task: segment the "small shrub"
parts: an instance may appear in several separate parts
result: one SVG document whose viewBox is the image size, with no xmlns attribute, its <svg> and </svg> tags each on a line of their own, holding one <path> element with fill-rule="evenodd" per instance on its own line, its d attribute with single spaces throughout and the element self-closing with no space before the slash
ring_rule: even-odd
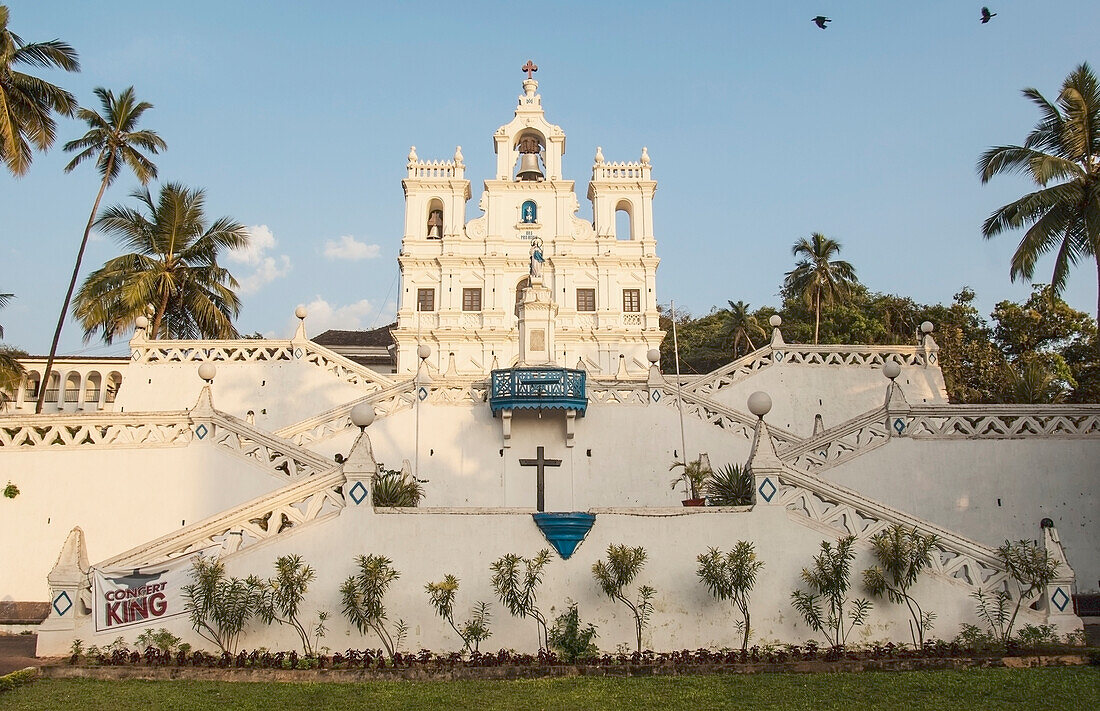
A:
<svg viewBox="0 0 1100 711">
<path fill-rule="evenodd" d="M 30 683 L 35 680 L 38 675 L 38 669 L 35 668 L 31 669 L 24 669 L 15 671 L 6 675 L 0 675 L 0 693 L 12 690 L 20 686 Z"/>
<path fill-rule="evenodd" d="M 989 632 L 974 625 L 964 623 L 961 627 L 959 633 L 954 640 L 953 643 L 963 648 L 978 651 L 986 651 L 1000 646 L 999 640 Z"/>
<path fill-rule="evenodd" d="M 633 601 L 626 596 L 625 588 L 633 582 L 643 567 L 646 559 L 646 550 L 642 547 L 631 548 L 624 545 L 610 544 L 607 550 L 608 562 L 598 561 L 592 567 L 593 574 L 601 589 L 610 599 L 620 601 L 630 609 L 635 621 L 636 648 L 639 653 L 642 649 L 642 633 L 648 622 L 653 609 L 652 600 L 656 593 L 655 589 L 647 585 L 639 586 L 637 600 Z"/>
<path fill-rule="evenodd" d="M 872 551 L 879 564 L 864 571 L 864 584 L 873 597 L 886 596 L 891 603 L 906 605 L 910 615 L 909 625 L 914 646 L 923 647 L 925 632 L 931 630 L 936 614 L 930 611 L 924 611 L 910 592 L 912 586 L 927 567 L 931 565 L 932 549 L 939 540 L 935 534 L 923 535 L 915 528 L 908 530 L 899 524 L 895 524 L 871 537 Z"/>
<path fill-rule="evenodd" d="M 278 558 L 275 562 L 276 576 L 266 581 L 262 586 L 259 600 L 258 615 L 264 623 L 269 625 L 275 622 L 292 627 L 299 636 L 305 654 L 309 655 L 313 653 L 314 647 L 310 632 L 299 618 L 302 602 L 310 584 L 315 577 L 315 571 L 297 555 L 286 555 Z M 323 618 L 318 625 L 323 628 Z"/>
<path fill-rule="evenodd" d="M 1017 638 L 1021 646 L 1028 648 L 1059 646 L 1062 640 L 1055 625 L 1037 625 L 1025 624 L 1017 633 Z"/>
<path fill-rule="evenodd" d="M 513 616 L 521 618 L 532 617 L 536 623 L 540 650 L 548 648 L 547 627 L 546 618 L 536 605 L 538 588 L 542 581 L 543 569 L 550 560 L 550 549 L 541 549 L 532 560 L 513 554 L 507 554 L 491 564 L 493 575 L 491 582 L 501 602 Z"/>
<path fill-rule="evenodd" d="M 753 544 L 747 541 L 738 541 L 728 554 L 723 555 L 718 548 L 710 548 L 707 552 L 696 557 L 699 564 L 697 575 L 714 598 L 719 601 L 731 600 L 741 614 L 741 619 L 738 623 L 738 629 L 742 631 L 741 651 L 745 653 L 750 632 L 749 594 L 755 584 L 757 575 L 764 565 L 763 561 L 757 560 Z"/>
<path fill-rule="evenodd" d="M 135 643 L 139 649 L 144 649 L 153 648 L 164 654 L 172 654 L 180 647 L 181 639 L 162 627 L 156 631 L 151 628 L 147 629 L 137 637 Z"/>
<path fill-rule="evenodd" d="M 408 628 L 403 620 L 397 620 L 392 635 L 386 626 L 387 618 L 384 597 L 392 581 L 400 577 L 400 573 L 392 567 L 392 560 L 382 555 L 360 555 L 355 559 L 360 572 L 347 578 L 341 588 L 345 617 L 364 635 L 369 629 L 378 636 L 390 658 L 394 659 Z"/>
<path fill-rule="evenodd" d="M 1021 540 L 1014 542 L 1007 541 L 997 549 L 997 555 L 1003 567 L 1018 587 L 1019 594 L 1013 607 L 1011 593 L 1005 587 L 986 593 L 980 589 L 971 594 L 977 605 L 977 614 L 987 625 L 994 636 L 1004 645 L 1012 639 L 1012 633 L 1018 613 L 1026 602 L 1042 592 L 1046 585 L 1056 578 L 1060 562 L 1050 558 L 1046 550 L 1031 541 Z"/>
<path fill-rule="evenodd" d="M 455 576 L 447 574 L 440 583 L 429 583 L 425 586 L 430 602 L 437 612 L 454 630 L 462 640 L 466 651 L 476 652 L 480 643 L 492 635 L 489 628 L 491 619 L 488 604 L 482 601 L 477 602 L 471 615 L 461 627 L 456 625 L 453 618 L 454 601 L 460 582 Z"/>
<path fill-rule="evenodd" d="M 558 652 L 563 660 L 574 664 L 578 659 L 591 658 L 599 655 L 598 648 L 592 640 L 598 636 L 596 627 L 591 624 L 582 627 L 576 603 L 570 601 L 566 612 L 556 618 L 554 624 L 549 630 L 547 639 L 549 648 Z"/>
<path fill-rule="evenodd" d="M 851 630 L 865 623 L 872 604 L 865 599 L 848 600 L 847 595 L 850 585 L 850 575 L 851 563 L 855 556 L 852 547 L 856 537 L 848 536 L 837 540 L 835 550 L 828 540 L 821 543 L 821 552 L 815 557 L 812 569 L 803 568 L 801 575 L 803 581 L 811 588 L 810 592 L 799 590 L 792 592 L 792 604 L 813 630 L 825 635 L 827 642 L 834 646 L 843 646 Z"/>
<path fill-rule="evenodd" d="M 246 579 L 226 576 L 224 564 L 200 555 L 194 559 L 192 571 L 193 582 L 183 587 L 185 606 L 194 630 L 203 638 L 218 646 L 224 654 L 234 654 L 242 631 L 247 622 L 257 611 L 263 582 L 251 575 Z"/>
<path fill-rule="evenodd" d="M 684 484 L 686 496 L 690 499 L 699 499 L 699 490 L 708 476 L 712 473 L 710 468 L 701 458 L 687 462 L 674 462 L 670 467 L 670 471 L 679 468 L 683 469 L 682 474 L 671 481 L 671 487 L 674 491 L 680 483 Z"/>
</svg>

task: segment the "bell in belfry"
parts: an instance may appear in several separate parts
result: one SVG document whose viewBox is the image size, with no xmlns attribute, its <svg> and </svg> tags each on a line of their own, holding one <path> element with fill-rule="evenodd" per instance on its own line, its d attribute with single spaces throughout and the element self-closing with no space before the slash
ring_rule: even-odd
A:
<svg viewBox="0 0 1100 711">
<path fill-rule="evenodd" d="M 517 179 L 523 181 L 540 181 L 544 179 L 544 174 L 539 163 L 540 144 L 536 137 L 528 135 L 521 138 L 518 144 L 520 155 L 520 161 Z"/>
</svg>

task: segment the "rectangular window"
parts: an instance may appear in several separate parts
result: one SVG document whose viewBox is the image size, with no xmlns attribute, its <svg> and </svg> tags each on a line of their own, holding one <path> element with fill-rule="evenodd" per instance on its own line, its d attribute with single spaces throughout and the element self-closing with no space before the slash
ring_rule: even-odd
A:
<svg viewBox="0 0 1100 711">
<path fill-rule="evenodd" d="M 417 311 L 435 311 L 435 299 L 434 301 L 435 291 L 433 288 L 419 288 L 417 295 Z"/>
<path fill-rule="evenodd" d="M 595 289 L 589 288 L 579 288 L 577 291 L 577 311 L 585 311 L 592 312 L 596 310 Z"/>
<path fill-rule="evenodd" d="M 469 312 L 480 312 L 482 308 L 481 302 L 482 292 L 481 288 L 463 288 L 463 295 L 462 310 Z"/>
<path fill-rule="evenodd" d="M 623 289 L 623 312 L 640 312 L 640 289 Z"/>
</svg>

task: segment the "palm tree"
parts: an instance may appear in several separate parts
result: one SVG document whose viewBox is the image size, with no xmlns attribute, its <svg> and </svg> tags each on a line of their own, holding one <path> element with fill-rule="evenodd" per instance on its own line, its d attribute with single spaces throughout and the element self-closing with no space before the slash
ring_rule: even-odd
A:
<svg viewBox="0 0 1100 711">
<path fill-rule="evenodd" d="M 729 309 L 725 311 L 725 334 L 733 340 L 733 358 L 737 358 L 743 339 L 749 347 L 749 352 L 754 351 L 755 347 L 751 339 L 751 335 L 755 334 L 765 338 L 767 333 L 760 325 L 756 317 L 749 310 L 751 305 L 742 301 L 734 302 L 728 299 Z"/>
<path fill-rule="evenodd" d="M 25 373 L 25 369 L 17 358 L 24 354 L 20 351 L 6 347 L 0 345 L 0 410 L 4 407 Z M 0 308 L 6 307 L 14 295 L 9 293 L 0 293 Z M 0 340 L 4 335 L 3 328 L 0 324 Z"/>
<path fill-rule="evenodd" d="M 45 42 L 26 44 L 20 36 L 8 30 L 9 10 L 6 5 L 0 5 L 0 159 L 14 176 L 19 177 L 27 172 L 32 160 L 31 145 L 44 152 L 54 143 L 56 126 L 52 113 L 71 116 L 78 104 L 72 94 L 54 85 L 14 69 L 18 64 L 45 68 L 56 67 L 73 73 L 80 69 L 76 51 L 69 45 L 57 39 Z"/>
<path fill-rule="evenodd" d="M 809 240 L 802 238 L 792 246 L 792 256 L 803 256 L 794 269 L 785 275 L 785 289 L 802 297 L 808 307 L 813 309 L 815 316 L 814 345 L 818 344 L 821 306 L 845 301 L 854 286 L 858 283 L 854 268 L 846 261 L 840 260 L 830 261 L 841 249 L 841 243 L 814 232 Z"/>
<path fill-rule="evenodd" d="M 136 102 L 132 87 L 127 88 L 116 98 L 111 91 L 99 87 L 93 91 L 100 98 L 103 114 L 87 108 L 79 108 L 76 116 L 88 124 L 89 130 L 82 138 L 66 143 L 65 151 L 80 151 L 65 167 L 65 172 L 70 172 L 86 160 L 95 158 L 97 168 L 102 178 L 100 187 L 87 222 L 68 289 L 57 324 L 46 366 L 46 373 L 51 372 L 62 329 L 72 296 L 91 229 L 102 198 L 106 189 L 120 173 L 123 166 L 129 167 L 144 186 L 157 175 L 157 168 L 139 149 L 155 154 L 166 147 L 165 143 L 154 131 L 134 129 L 144 112 L 153 107 L 149 102 Z M 45 392 L 43 387 L 36 405 L 36 414 L 42 411 Z"/>
<path fill-rule="evenodd" d="M 94 225 L 133 252 L 112 259 L 87 277 L 76 295 L 74 314 L 84 327 L 85 342 L 101 331 L 103 340 L 110 345 L 114 337 L 130 328 L 146 310 L 146 304 L 153 304 L 152 321 L 147 332 L 151 338 L 235 338 L 239 335 L 231 319 L 239 313 L 240 301 L 233 290 L 239 285 L 229 272 L 217 264 L 219 250 L 244 248 L 249 241 L 246 227 L 226 216 L 208 225 L 204 212 L 204 192 L 200 189 L 191 190 L 176 182 L 163 185 L 155 202 L 146 187 L 131 193 L 139 201 L 144 211 L 117 205 L 105 209 Z"/>
<path fill-rule="evenodd" d="M 1096 262 L 1098 281 L 1100 286 L 1100 84 L 1087 63 L 1082 63 L 1065 79 L 1056 105 L 1032 87 L 1021 92 L 1040 108 L 1041 119 L 1028 135 L 1023 146 L 1003 146 L 991 148 L 982 155 L 977 165 L 983 185 L 998 173 L 1021 173 L 1030 177 L 1040 189 L 996 210 L 982 225 L 982 234 L 989 239 L 1004 231 L 1029 225 L 1012 258 L 1010 276 L 1031 279 L 1038 258 L 1056 248 L 1052 285 L 1055 296 L 1064 288 L 1071 268 L 1082 258 L 1092 257 Z M 1099 292 L 1097 312 L 1100 317 L 1100 296 Z"/>
</svg>

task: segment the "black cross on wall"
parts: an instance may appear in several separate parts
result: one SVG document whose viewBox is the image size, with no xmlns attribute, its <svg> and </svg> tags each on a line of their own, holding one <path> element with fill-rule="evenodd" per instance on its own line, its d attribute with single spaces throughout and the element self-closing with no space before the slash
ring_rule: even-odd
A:
<svg viewBox="0 0 1100 711">
<path fill-rule="evenodd" d="M 537 467 L 537 498 L 536 507 L 538 512 L 543 512 L 545 509 L 545 467 L 559 467 L 563 461 L 558 459 L 546 459 L 544 456 L 544 446 L 537 446 L 536 458 L 532 459 L 519 459 L 520 466 L 532 466 Z"/>
</svg>

